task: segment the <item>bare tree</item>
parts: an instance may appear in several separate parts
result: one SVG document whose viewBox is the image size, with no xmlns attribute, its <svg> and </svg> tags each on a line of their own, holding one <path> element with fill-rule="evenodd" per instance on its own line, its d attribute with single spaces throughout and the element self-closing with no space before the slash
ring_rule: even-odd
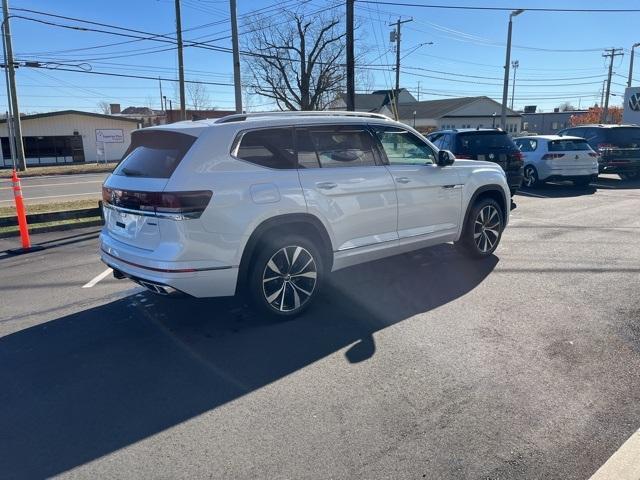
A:
<svg viewBox="0 0 640 480">
<path fill-rule="evenodd" d="M 573 111 L 577 109 L 568 101 L 564 101 L 559 107 L 560 112 Z"/>
<path fill-rule="evenodd" d="M 100 113 L 107 114 L 107 115 L 111 113 L 111 110 L 109 102 L 105 101 L 101 101 L 97 103 L 97 108 Z"/>
<path fill-rule="evenodd" d="M 283 11 L 281 15 L 290 21 L 279 22 L 277 27 L 270 25 L 270 20 L 260 16 L 251 18 L 248 23 L 249 33 L 243 37 L 245 50 L 253 53 L 247 57 L 245 65 L 246 91 L 251 95 L 257 95 L 273 99 L 280 110 L 320 110 L 330 103 L 343 88 L 345 81 L 345 70 L 343 62 L 345 46 L 345 34 L 338 18 L 325 15 L 306 16 L 300 12 Z"/>
<path fill-rule="evenodd" d="M 186 88 L 188 97 L 190 102 L 190 106 L 195 110 L 202 110 L 210 108 L 211 101 L 205 85 L 200 83 L 188 83 Z"/>
</svg>

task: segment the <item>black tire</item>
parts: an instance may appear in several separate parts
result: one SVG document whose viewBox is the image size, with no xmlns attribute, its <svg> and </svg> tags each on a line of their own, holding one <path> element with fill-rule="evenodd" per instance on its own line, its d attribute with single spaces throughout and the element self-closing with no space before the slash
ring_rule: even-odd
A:
<svg viewBox="0 0 640 480">
<path fill-rule="evenodd" d="M 628 181 L 635 181 L 639 179 L 640 179 L 640 170 L 634 170 L 636 171 L 631 170 L 633 171 L 622 172 L 624 173 L 619 173 L 621 180 Z"/>
<path fill-rule="evenodd" d="M 499 244 L 504 227 L 504 219 L 503 208 L 494 200 L 490 198 L 484 198 L 475 202 L 470 211 L 465 223 L 460 239 L 455 245 L 461 247 L 462 251 L 471 257 L 481 259 L 491 256 Z"/>
<path fill-rule="evenodd" d="M 313 302 L 317 296 L 324 279 L 324 264 L 321 252 L 314 242 L 303 236 L 294 234 L 285 234 L 281 236 L 269 235 L 259 243 L 248 274 L 247 287 L 251 303 L 257 311 L 275 319 L 284 319 L 296 317 L 305 311 Z"/>
<path fill-rule="evenodd" d="M 594 179 L 590 176 L 586 177 L 577 178 L 572 181 L 575 187 L 586 187 L 590 185 L 593 180 Z"/>
<path fill-rule="evenodd" d="M 522 183 L 523 187 L 534 188 L 540 184 L 540 183 L 537 171 L 535 167 L 531 165 L 527 165 L 524 169 L 523 181 Z"/>
</svg>

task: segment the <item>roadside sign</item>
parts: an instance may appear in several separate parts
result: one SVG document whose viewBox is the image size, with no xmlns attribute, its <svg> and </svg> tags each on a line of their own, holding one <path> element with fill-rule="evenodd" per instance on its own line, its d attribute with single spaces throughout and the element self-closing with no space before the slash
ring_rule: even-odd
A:
<svg viewBox="0 0 640 480">
<path fill-rule="evenodd" d="M 96 141 L 106 143 L 124 143 L 124 134 L 122 129 L 96 129 Z"/>
</svg>

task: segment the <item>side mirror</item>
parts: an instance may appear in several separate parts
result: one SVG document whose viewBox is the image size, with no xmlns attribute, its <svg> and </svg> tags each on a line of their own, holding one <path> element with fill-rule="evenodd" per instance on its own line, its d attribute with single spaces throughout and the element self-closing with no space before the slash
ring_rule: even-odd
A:
<svg viewBox="0 0 640 480">
<path fill-rule="evenodd" d="M 447 150 L 440 150 L 438 153 L 438 160 L 437 162 L 438 166 L 448 166 L 453 164 L 455 159 L 454 155 L 449 151 Z"/>
</svg>

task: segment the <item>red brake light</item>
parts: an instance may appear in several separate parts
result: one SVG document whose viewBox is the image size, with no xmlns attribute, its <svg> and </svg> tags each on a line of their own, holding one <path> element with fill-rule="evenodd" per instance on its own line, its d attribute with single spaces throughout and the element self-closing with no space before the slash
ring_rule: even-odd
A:
<svg viewBox="0 0 640 480">
<path fill-rule="evenodd" d="M 458 159 L 473 159 L 473 157 L 469 155 L 463 154 L 455 154 L 455 158 Z"/>
<path fill-rule="evenodd" d="M 519 151 L 515 151 L 512 155 L 516 160 L 522 161 L 524 160 L 524 156 L 522 152 L 518 150 Z"/>
<path fill-rule="evenodd" d="M 126 209 L 152 213 L 161 216 L 166 216 L 176 218 L 199 218 L 209 202 L 212 195 L 212 191 L 160 192 L 147 192 L 112 189 L 103 186 L 102 191 L 103 203 Z"/>
<path fill-rule="evenodd" d="M 545 160 L 551 159 L 555 159 L 563 157 L 565 155 L 562 153 L 548 153 L 544 155 L 543 155 L 542 159 Z"/>
</svg>

